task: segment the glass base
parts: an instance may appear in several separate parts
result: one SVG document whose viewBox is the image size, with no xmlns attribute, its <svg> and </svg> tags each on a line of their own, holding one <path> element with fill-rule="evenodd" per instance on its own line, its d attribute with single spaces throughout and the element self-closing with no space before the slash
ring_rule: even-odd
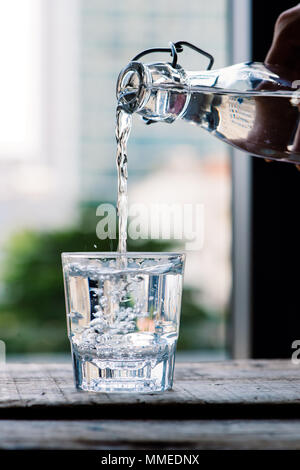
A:
<svg viewBox="0 0 300 470">
<path fill-rule="evenodd" d="M 117 393 L 123 392 L 150 393 L 162 392 L 171 389 L 173 384 L 173 379 L 175 356 L 175 347 L 171 354 L 160 362 L 154 365 L 149 361 L 142 361 L 139 359 L 128 361 L 106 361 L 97 359 L 87 360 L 73 351 L 73 358 L 75 385 L 77 389 L 92 392 Z"/>
</svg>

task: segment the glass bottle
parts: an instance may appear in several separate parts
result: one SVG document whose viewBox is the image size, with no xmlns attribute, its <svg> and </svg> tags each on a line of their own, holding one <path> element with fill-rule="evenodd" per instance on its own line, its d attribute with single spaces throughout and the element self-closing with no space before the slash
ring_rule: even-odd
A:
<svg viewBox="0 0 300 470">
<path fill-rule="evenodd" d="M 300 97 L 294 82 L 285 74 L 280 73 L 272 66 L 272 70 L 262 63 L 252 62 L 243 63 L 215 70 L 197 71 L 187 71 L 177 64 L 174 68 L 170 63 L 162 62 L 146 64 L 133 60 L 120 72 L 117 84 L 117 96 L 119 104 L 128 113 L 139 113 L 147 123 L 160 122 L 172 123 L 179 119 L 198 125 L 219 139 L 250 154 L 267 158 L 300 163 L 300 142 L 299 119 Z"/>
</svg>

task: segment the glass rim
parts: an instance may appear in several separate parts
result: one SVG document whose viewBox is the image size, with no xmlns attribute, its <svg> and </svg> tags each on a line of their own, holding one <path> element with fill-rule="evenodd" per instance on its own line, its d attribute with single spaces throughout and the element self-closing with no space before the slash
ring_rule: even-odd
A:
<svg viewBox="0 0 300 470">
<path fill-rule="evenodd" d="M 69 257 L 72 257 L 81 259 L 86 258 L 86 259 L 101 258 L 112 258 L 112 259 L 120 257 L 132 258 L 152 258 L 150 257 L 159 258 L 166 258 L 172 256 L 186 256 L 186 253 L 184 251 L 172 252 L 130 252 L 128 251 L 124 253 L 118 252 L 62 252 L 61 255 L 62 259 Z"/>
</svg>

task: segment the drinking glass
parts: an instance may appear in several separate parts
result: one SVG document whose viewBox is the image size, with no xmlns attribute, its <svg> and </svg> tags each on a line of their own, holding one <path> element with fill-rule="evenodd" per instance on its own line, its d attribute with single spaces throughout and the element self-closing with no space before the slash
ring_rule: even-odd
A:
<svg viewBox="0 0 300 470">
<path fill-rule="evenodd" d="M 78 389 L 97 392 L 160 392 L 171 388 L 173 383 L 175 352 L 179 329 L 183 275 L 185 257 L 184 253 L 118 253 L 62 253 L 62 260 L 64 277 L 68 334 L 71 345 L 75 383 Z"/>
</svg>

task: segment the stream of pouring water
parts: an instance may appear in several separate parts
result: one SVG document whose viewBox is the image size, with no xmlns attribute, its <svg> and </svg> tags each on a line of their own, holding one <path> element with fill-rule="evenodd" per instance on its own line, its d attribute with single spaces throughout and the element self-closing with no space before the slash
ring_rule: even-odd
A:
<svg viewBox="0 0 300 470">
<path fill-rule="evenodd" d="M 127 163 L 127 143 L 132 125 L 132 116 L 128 114 L 119 106 L 117 106 L 116 115 L 116 132 L 117 149 L 116 160 L 118 175 L 118 188 L 117 211 L 119 222 L 119 236 L 118 251 L 121 253 L 126 253 L 127 247 L 127 230 L 128 208 L 127 181 L 128 176 Z"/>
</svg>

